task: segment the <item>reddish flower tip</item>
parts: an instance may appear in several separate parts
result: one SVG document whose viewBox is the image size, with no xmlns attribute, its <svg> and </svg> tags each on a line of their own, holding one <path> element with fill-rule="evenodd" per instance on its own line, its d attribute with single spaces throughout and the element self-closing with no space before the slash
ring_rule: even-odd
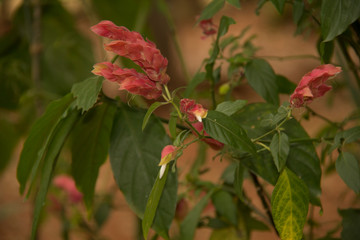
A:
<svg viewBox="0 0 360 240">
<path fill-rule="evenodd" d="M 202 123 L 202 119 L 205 118 L 206 118 L 208 110 L 204 108 L 201 104 L 196 104 L 195 100 L 185 98 L 180 100 L 180 110 L 181 112 L 186 114 L 190 122 L 197 120 Z"/>
<path fill-rule="evenodd" d="M 342 71 L 340 67 L 336 67 L 330 64 L 325 65 L 321 65 L 314 69 L 310 72 L 304 75 L 294 92 L 290 97 L 290 103 L 292 107 L 298 108 L 310 103 L 316 98 L 323 96 L 327 92 L 333 88 L 325 83 L 328 79 L 335 76 Z"/>
</svg>

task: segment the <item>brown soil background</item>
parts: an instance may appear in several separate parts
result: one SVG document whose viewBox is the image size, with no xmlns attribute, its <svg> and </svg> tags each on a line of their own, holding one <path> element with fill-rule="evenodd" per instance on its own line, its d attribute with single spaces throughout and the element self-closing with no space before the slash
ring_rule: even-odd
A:
<svg viewBox="0 0 360 240">
<path fill-rule="evenodd" d="M 317 40 L 315 34 L 294 37 L 295 27 L 291 19 L 287 16 L 280 17 L 271 4 L 266 4 L 259 17 L 254 14 L 255 4 L 247 1 L 242 3 L 242 10 L 237 10 L 231 7 L 226 7 L 222 13 L 231 16 L 236 20 L 237 24 L 230 27 L 230 32 L 236 34 L 250 24 L 251 28 L 247 35 L 256 34 L 255 45 L 261 47 L 257 54 L 259 56 L 284 56 L 308 54 L 317 56 L 315 45 Z M 19 186 L 16 179 L 16 167 L 21 149 L 21 143 L 13 155 L 13 160 L 4 173 L 0 177 L 0 240 L 20 240 L 29 239 L 32 221 L 31 216 L 32 211 L 30 201 L 24 201 L 18 192 Z M 322 194 L 321 199 L 324 211 L 323 215 L 319 215 L 320 208 L 314 208 L 314 216 L 322 225 L 315 230 L 315 237 L 320 237 L 337 224 L 340 218 L 337 212 L 337 208 L 359 207 L 359 203 L 354 203 L 355 195 L 345 185 L 336 173 L 322 178 Z M 201 30 L 194 26 L 195 14 L 173 11 L 178 5 L 174 4 L 172 8 L 176 22 L 179 41 L 187 65 L 191 75 L 195 73 L 200 65 L 203 58 L 207 57 L 211 39 L 201 40 Z M 127 205 L 120 191 L 117 191 L 115 201 L 116 209 L 111 212 L 110 217 L 101 231 L 102 235 L 108 239 L 113 240 L 117 239 L 128 240 L 137 239 L 135 234 L 137 226 L 136 218 Z M 341 120 L 355 108 L 352 102 L 350 94 L 345 91 L 338 91 L 330 108 L 326 97 L 317 100 L 310 106 L 321 114 L 335 121 Z M 277 74 L 281 74 L 294 82 L 298 82 L 304 74 L 320 64 L 318 60 L 312 59 L 297 59 L 280 61 L 267 58 Z M 53 215 L 46 218 L 39 231 L 39 240 L 45 240 L 50 239 L 54 240 L 61 239 L 61 227 L 57 218 Z M 110 167 L 108 162 L 101 167 L 99 180 L 97 184 L 97 193 L 104 193 L 113 188 L 114 184 Z M 209 172 L 204 175 L 204 179 L 218 182 L 222 171 L 229 163 L 210 160 L 214 153 L 210 151 L 207 164 L 210 168 Z M 196 146 L 191 146 L 185 153 L 178 162 L 180 171 L 186 172 L 195 157 Z M 310 121 L 301 121 L 301 123 L 312 137 L 326 124 L 321 120 L 313 117 Z M 240 99 L 246 99 L 250 102 L 262 101 L 251 88 L 245 87 L 238 90 Z M 261 208 L 260 201 L 250 180 L 245 180 L 245 189 L 255 205 Z M 273 232 L 255 232 L 251 235 L 253 240 L 268 239 L 278 239 Z M 207 229 L 202 229 L 197 232 L 195 239 L 209 239 L 211 232 Z M 76 231 L 71 234 L 71 239 L 86 239 L 82 233 Z M 295 111 L 295 117 L 300 117 L 304 110 Z M 218 24 L 220 16 L 216 15 L 214 22 Z M 174 85 L 182 85 L 181 81 L 177 81 Z M 283 96 L 281 100 L 287 100 L 289 96 Z M 305 228 L 305 232 L 309 229 Z"/>
</svg>

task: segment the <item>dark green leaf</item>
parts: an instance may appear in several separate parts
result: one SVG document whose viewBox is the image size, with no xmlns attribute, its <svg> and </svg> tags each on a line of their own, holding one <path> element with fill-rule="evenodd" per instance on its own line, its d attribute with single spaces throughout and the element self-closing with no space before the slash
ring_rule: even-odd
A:
<svg viewBox="0 0 360 240">
<path fill-rule="evenodd" d="M 41 212 L 44 206 L 49 185 L 51 181 L 52 174 L 56 164 L 56 159 L 57 159 L 66 139 L 74 125 L 79 118 L 79 115 L 77 111 L 72 111 L 64 118 L 59 121 L 56 125 L 55 129 L 51 133 L 47 142 L 45 149 L 40 156 L 44 164 L 41 170 L 40 184 L 38 192 L 36 196 L 35 203 L 32 228 L 31 238 L 32 240 L 36 239 L 36 234 Z"/>
<path fill-rule="evenodd" d="M 236 164 L 234 180 L 233 186 L 234 185 L 235 192 L 240 199 L 242 200 L 244 199 L 243 192 L 243 184 L 245 172 L 245 169 L 243 165 L 239 163 Z"/>
<path fill-rule="evenodd" d="M 352 240 L 357 239 L 360 235 L 360 209 L 342 209 L 344 210 L 339 210 L 339 212 L 343 219 L 342 218 L 342 223 L 343 229 L 341 233 L 341 239 L 344 240 Z"/>
<path fill-rule="evenodd" d="M 288 94 L 292 94 L 294 91 L 297 85 L 294 83 L 290 81 L 285 77 L 281 75 L 276 75 L 276 85 L 277 83 L 279 93 Z"/>
<path fill-rule="evenodd" d="M 278 106 L 279 105 L 278 88 L 276 81 L 276 76 L 272 68 L 265 60 L 261 59 L 254 59 L 248 63 L 245 67 L 245 75 L 251 87 L 262 97 L 268 102 Z"/>
<path fill-rule="evenodd" d="M 99 105 L 92 109 L 83 116 L 81 120 L 76 126 L 73 133 L 72 152 L 72 174 L 79 189 L 84 195 L 84 201 L 88 209 L 91 209 L 93 200 L 95 185 L 98 175 L 99 168 L 106 160 L 108 153 L 111 130 L 116 107 L 110 103 L 104 102 L 103 104 Z"/>
<path fill-rule="evenodd" d="M 203 210 L 206 206 L 207 205 L 210 198 L 214 192 L 212 189 L 211 191 L 206 194 L 196 205 L 189 213 L 181 224 L 180 227 L 180 233 L 179 240 L 185 240 L 194 239 L 195 231 L 202 212 Z"/>
<path fill-rule="evenodd" d="M 241 7 L 240 0 L 226 0 L 228 3 L 238 8 L 240 8 Z"/>
<path fill-rule="evenodd" d="M 185 99 L 186 98 L 187 98 L 191 96 L 191 95 L 194 91 L 197 86 L 205 80 L 206 74 L 207 73 L 202 72 L 198 72 L 192 79 L 189 84 L 188 84 L 186 89 L 183 95 Z"/>
<path fill-rule="evenodd" d="M 320 38 L 317 44 L 317 48 L 318 52 L 321 57 L 321 62 L 327 64 L 331 62 L 331 59 L 333 55 L 335 45 L 333 41 L 323 42 Z"/>
<path fill-rule="evenodd" d="M 338 157 L 336 161 L 336 170 L 345 183 L 357 194 L 359 194 L 360 192 L 360 169 L 358 160 L 356 159 L 354 155 L 348 152 L 341 152 Z"/>
<path fill-rule="evenodd" d="M 302 0 L 295 0 L 293 4 L 293 20 L 296 25 L 298 24 L 304 12 L 304 1 Z"/>
<path fill-rule="evenodd" d="M 197 22 L 198 23 L 203 20 L 211 19 L 216 13 L 222 9 L 225 3 L 225 0 L 213 0 L 208 4 L 202 12 Z"/>
<path fill-rule="evenodd" d="M 320 18 L 321 26 L 321 30 L 323 41 L 325 42 L 333 40 L 336 37 L 344 32 L 348 27 L 351 24 L 355 21 L 360 17 L 360 5 L 357 0 L 333 0 L 329 1 L 322 1 L 321 10 L 321 20 Z"/>
<path fill-rule="evenodd" d="M 221 103 L 216 107 L 216 111 L 221 112 L 229 116 L 230 116 L 238 111 L 246 105 L 247 101 L 245 100 L 238 100 L 234 101 L 226 101 Z"/>
<path fill-rule="evenodd" d="M 94 77 L 92 77 L 85 80 L 81 82 L 74 84 L 71 90 L 72 93 L 75 99 L 75 103 L 76 107 L 80 110 L 82 110 L 82 114 L 83 113 L 87 111 L 96 103 L 98 96 L 99 93 L 102 87 L 103 78 L 98 76 Z"/>
<path fill-rule="evenodd" d="M 342 145 L 346 144 L 351 143 L 360 139 L 360 126 L 356 126 L 347 130 L 337 133 L 334 139 L 334 143 L 331 149 L 330 148 L 330 152 L 334 150 Z"/>
<path fill-rule="evenodd" d="M 207 116 L 204 120 L 204 127 L 206 131 L 211 137 L 238 150 L 243 151 L 250 153 L 256 157 L 256 150 L 254 145 L 249 138 L 246 133 L 237 122 L 230 117 L 220 112 L 209 110 Z"/>
<path fill-rule="evenodd" d="M 154 102 L 148 109 L 143 120 L 142 126 L 142 130 L 144 130 L 152 113 L 159 107 L 163 105 L 165 105 L 169 103 L 167 102 Z"/>
<path fill-rule="evenodd" d="M 273 191 L 271 199 L 272 213 L 276 228 L 277 229 L 282 240 L 301 240 L 303 235 L 302 231 L 305 224 L 308 211 L 309 199 L 309 195 L 307 187 L 303 181 L 291 171 L 289 169 L 285 168 L 280 175 Z"/>
<path fill-rule="evenodd" d="M 222 216 L 229 222 L 235 226 L 237 225 L 237 208 L 232 197 L 228 192 L 221 190 L 219 190 L 212 195 L 212 201 L 215 207 L 217 212 Z"/>
<path fill-rule="evenodd" d="M 274 5 L 280 14 L 284 13 L 283 12 L 284 7 L 286 2 L 286 0 L 271 0 L 271 1 Z"/>
<path fill-rule="evenodd" d="M 142 224 L 142 229 L 144 238 L 147 239 L 148 233 L 149 230 L 153 222 L 159 202 L 165 185 L 169 169 L 169 164 L 167 164 L 164 174 L 161 179 L 158 176 L 156 179 L 147 202 L 143 219 Z"/>
<path fill-rule="evenodd" d="M 61 119 L 65 111 L 66 111 L 73 100 L 72 94 L 69 94 L 64 97 L 49 104 L 43 116 L 37 120 L 31 129 L 29 135 L 24 144 L 21 154 L 20 159 L 17 170 L 17 178 L 20 184 L 20 193 L 24 192 L 27 182 L 31 174 L 33 178 L 36 173 L 40 163 L 41 157 L 45 150 L 45 146 L 47 145 L 52 134 L 56 126 Z"/>
<path fill-rule="evenodd" d="M 158 167 L 163 147 L 171 143 L 160 121 L 153 117 L 150 117 L 147 128 L 143 131 L 140 130 L 145 113 L 131 110 L 123 106 L 117 112 L 113 126 L 110 144 L 110 160 L 115 180 L 132 210 L 142 219 L 144 215 L 146 204 L 160 168 Z M 176 173 L 171 172 L 168 176 L 166 184 L 154 219 L 153 227 L 161 236 L 166 236 L 170 225 L 175 213 L 177 188 L 177 178 Z"/>
<path fill-rule="evenodd" d="M 274 162 L 279 172 L 282 170 L 286 163 L 290 148 L 288 136 L 285 133 L 281 132 L 280 133 L 274 134 L 270 144 L 271 153 L 273 157 Z"/>
</svg>

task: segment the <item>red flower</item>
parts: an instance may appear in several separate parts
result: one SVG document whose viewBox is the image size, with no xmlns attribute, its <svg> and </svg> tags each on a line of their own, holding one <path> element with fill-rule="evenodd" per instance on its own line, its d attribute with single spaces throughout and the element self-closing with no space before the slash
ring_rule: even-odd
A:
<svg viewBox="0 0 360 240">
<path fill-rule="evenodd" d="M 214 23 L 213 25 L 212 19 L 208 19 L 200 21 L 199 25 L 202 30 L 203 30 L 203 35 L 204 33 L 203 39 L 209 36 L 213 35 L 217 33 L 217 27 Z"/>
<path fill-rule="evenodd" d="M 336 75 L 342 71 L 340 67 L 336 67 L 330 64 L 329 64 L 319 66 L 310 72 L 303 76 L 303 77 L 294 92 L 290 97 L 291 106 L 298 108 L 304 106 L 304 105 L 312 102 L 316 98 L 323 96 L 327 92 L 333 88 L 325 83 L 328 79 Z"/>
<path fill-rule="evenodd" d="M 186 114 L 188 118 L 189 121 L 192 122 L 196 120 L 196 119 L 200 122 L 202 122 L 202 118 L 204 118 L 207 116 L 207 112 L 208 110 L 204 108 L 201 104 L 196 104 L 195 100 L 185 98 L 180 100 L 180 110 L 181 112 Z"/>
<path fill-rule="evenodd" d="M 203 138 L 201 140 L 208 144 L 212 149 L 217 150 L 221 150 L 224 146 L 224 144 L 212 138 Z M 204 132 L 203 133 L 204 136 L 209 136 L 209 135 L 204 129 L 203 123 L 201 122 L 197 122 L 192 124 L 192 126 L 200 133 Z M 194 131 L 193 134 L 197 135 L 196 131 L 195 133 Z"/>
<path fill-rule="evenodd" d="M 54 178 L 54 185 L 59 188 L 65 191 L 67 194 L 71 203 L 77 203 L 81 201 L 83 197 L 82 193 L 77 190 L 74 180 L 70 177 L 65 175 L 60 175 Z"/>
</svg>

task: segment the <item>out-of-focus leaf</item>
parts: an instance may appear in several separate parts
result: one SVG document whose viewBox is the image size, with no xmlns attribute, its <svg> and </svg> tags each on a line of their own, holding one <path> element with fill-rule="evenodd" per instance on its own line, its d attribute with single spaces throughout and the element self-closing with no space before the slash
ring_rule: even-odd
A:
<svg viewBox="0 0 360 240">
<path fill-rule="evenodd" d="M 76 107 L 80 110 L 82 110 L 82 114 L 83 113 L 89 110 L 96 102 L 100 91 L 102 87 L 103 78 L 98 76 L 96 76 L 87 79 L 81 82 L 74 84 L 71 90 L 72 93 L 75 99 L 75 103 Z"/>
<path fill-rule="evenodd" d="M 241 7 L 240 0 L 226 0 L 228 3 L 238 8 L 240 8 Z"/>
<path fill-rule="evenodd" d="M 348 152 L 341 152 L 338 157 L 336 161 L 336 170 L 345 183 L 357 194 L 359 194 L 360 192 L 360 169 L 359 162 L 355 157 L 354 155 Z"/>
<path fill-rule="evenodd" d="M 2 117 L 0 117 L 0 174 L 1 174 L 9 163 L 15 147 L 19 139 L 19 134 L 14 125 L 6 119 Z"/>
<path fill-rule="evenodd" d="M 335 45 L 333 41 L 323 42 L 320 38 L 317 44 L 317 49 L 323 63 L 327 64 L 331 62 L 331 59 L 333 55 Z"/>
<path fill-rule="evenodd" d="M 29 135 L 24 144 L 21 154 L 20 159 L 17 170 L 17 178 L 20 184 L 20 193 L 24 192 L 27 182 L 31 174 L 33 178 L 36 173 L 40 163 L 43 154 L 53 132 L 59 122 L 62 118 L 64 113 L 67 109 L 73 100 L 72 94 L 69 94 L 64 97 L 49 104 L 43 116 L 36 121 L 31 129 Z"/>
<path fill-rule="evenodd" d="M 245 67 L 245 75 L 251 87 L 262 97 L 268 102 L 273 104 L 277 106 L 279 105 L 278 88 L 276 81 L 276 76 L 272 68 L 269 63 L 262 59 L 254 59 L 248 63 Z"/>
<path fill-rule="evenodd" d="M 330 1 L 322 1 L 321 8 L 321 16 L 320 20 L 321 24 L 321 30 L 323 41 L 325 42 L 333 40 L 336 37 L 344 32 L 348 27 L 351 24 L 355 21 L 360 17 L 360 5 L 357 0 L 334 0 Z"/>
<path fill-rule="evenodd" d="M 271 199 L 272 213 L 276 228 L 277 229 L 282 240 L 300 240 L 303 235 L 302 231 L 305 224 L 308 211 L 309 199 L 309 195 L 307 187 L 303 181 L 291 171 L 285 168 L 280 175 L 278 180 L 273 191 Z"/>
<path fill-rule="evenodd" d="M 221 103 L 216 107 L 216 111 L 221 112 L 229 116 L 230 116 L 238 111 L 246 105 L 247 101 L 245 100 L 238 100 L 234 101 L 226 101 Z"/>
<path fill-rule="evenodd" d="M 339 212 L 343 219 L 342 222 L 343 229 L 341 233 L 341 239 L 344 240 L 352 240 L 357 239 L 360 235 L 360 209 L 355 209 L 351 208 L 349 209 L 343 209 L 339 210 Z"/>
<path fill-rule="evenodd" d="M 45 203 L 47 192 L 56 163 L 56 161 L 63 146 L 71 130 L 76 122 L 79 118 L 78 112 L 74 110 L 74 111 L 69 112 L 65 118 L 61 119 L 49 136 L 49 139 L 46 144 L 45 149 L 40 156 L 43 161 L 43 166 L 41 170 L 40 184 L 38 192 L 36 196 L 32 227 L 31 240 L 36 239 L 37 228 L 39 223 L 40 215 Z"/>
<path fill-rule="evenodd" d="M 106 159 L 108 153 L 111 130 L 116 107 L 112 104 L 105 101 L 104 103 L 92 109 L 84 115 L 74 129 L 72 137 L 72 174 L 79 189 L 84 195 L 84 201 L 89 211 L 92 207 L 95 185 L 98 175 L 99 169 Z"/>
<path fill-rule="evenodd" d="M 197 86 L 205 80 L 206 75 L 207 74 L 203 72 L 199 72 L 196 74 L 195 75 L 187 86 L 185 91 L 183 95 L 185 99 L 186 98 L 187 98 L 191 96 L 191 95 L 194 91 Z"/>
<path fill-rule="evenodd" d="M 304 12 L 304 1 L 302 0 L 295 0 L 293 4 L 293 20 L 296 25 L 298 24 Z"/>
<path fill-rule="evenodd" d="M 216 13 L 222 9 L 225 3 L 225 0 L 213 0 L 208 4 L 202 12 L 197 22 L 198 23 L 203 20 L 211 19 Z"/>
<path fill-rule="evenodd" d="M 222 228 L 213 230 L 210 237 L 210 240 L 225 240 L 223 239 L 232 240 L 240 240 L 244 238 L 241 238 L 237 232 L 237 230 L 233 227 L 229 227 L 227 228 Z"/>
<path fill-rule="evenodd" d="M 284 13 L 283 12 L 284 7 L 286 2 L 286 0 L 271 0 L 271 1 L 274 5 L 280 14 Z"/>
<path fill-rule="evenodd" d="M 334 143 L 330 150 L 330 152 L 331 152 L 342 145 L 346 144 L 351 143 L 360 139 L 360 126 L 356 126 L 356 127 L 351 128 L 341 132 L 337 133 L 334 139 Z"/>
<path fill-rule="evenodd" d="M 243 130 L 239 124 L 230 117 L 220 112 L 209 110 L 207 116 L 204 120 L 204 127 L 207 133 L 212 137 L 217 140 L 234 148 L 234 149 L 247 152 L 255 156 L 257 155 L 254 144 L 251 141 L 244 130 Z"/>
<path fill-rule="evenodd" d="M 141 219 L 143 218 L 147 201 L 159 171 L 158 163 L 160 162 L 161 152 L 164 146 L 171 143 L 160 121 L 153 117 L 149 118 L 148 127 L 142 131 L 141 126 L 145 113 L 132 110 L 122 106 L 116 113 L 111 135 L 110 148 L 110 160 L 115 180 L 131 208 Z M 152 227 L 161 235 L 165 237 L 175 213 L 177 193 L 177 173 L 169 172 L 165 187 L 157 209 L 153 225 Z"/>
<path fill-rule="evenodd" d="M 228 192 L 221 190 L 219 190 L 212 195 L 212 201 L 216 209 L 216 211 L 230 223 L 235 226 L 237 225 L 237 208 L 234 202 L 232 197 Z"/>
<path fill-rule="evenodd" d="M 211 190 L 203 197 L 189 213 L 183 221 L 180 226 L 180 233 L 179 240 L 185 240 L 194 239 L 195 231 L 198 224 L 199 218 L 200 220 L 201 213 L 208 203 L 210 199 L 210 198 L 214 192 L 215 191 Z"/>
<path fill-rule="evenodd" d="M 276 75 L 276 83 L 278 87 L 279 93 L 288 94 L 292 94 L 294 91 L 297 85 L 294 83 L 290 81 L 285 77 L 281 75 Z"/>
</svg>

